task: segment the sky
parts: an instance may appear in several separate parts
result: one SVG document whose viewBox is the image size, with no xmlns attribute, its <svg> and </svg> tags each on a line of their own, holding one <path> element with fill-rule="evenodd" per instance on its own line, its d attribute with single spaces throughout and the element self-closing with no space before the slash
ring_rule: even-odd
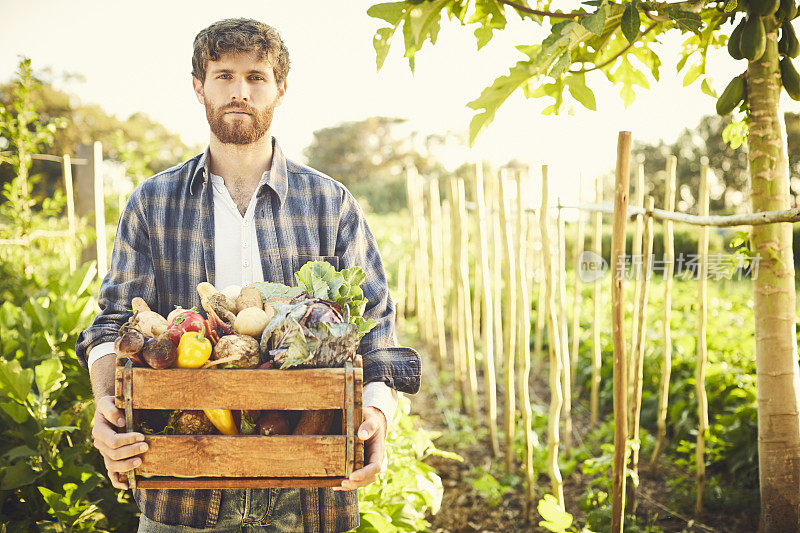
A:
<svg viewBox="0 0 800 533">
<path fill-rule="evenodd" d="M 303 149 L 310 143 L 315 130 L 376 115 L 408 118 L 408 127 L 424 133 L 467 132 L 473 111 L 465 105 L 522 57 L 513 46 L 541 41 L 542 30 L 509 14 L 509 26 L 478 52 L 471 29 L 443 20 L 437 44 L 417 53 L 415 74 L 410 71 L 399 40 L 395 41 L 383 68 L 377 72 L 372 37 L 386 23 L 365 14 L 372 2 L 359 0 L 308 0 L 301 2 L 257 1 L 218 2 L 82 0 L 0 0 L 0 82 L 12 78 L 20 54 L 31 58 L 35 69 L 50 67 L 56 73 L 79 73 L 85 80 L 61 83 L 60 87 L 122 118 L 141 111 L 180 134 L 186 144 L 207 144 L 209 133 L 204 111 L 192 92 L 190 71 L 193 38 L 201 29 L 222 18 L 245 17 L 258 19 L 278 28 L 289 50 L 291 62 L 286 98 L 275 114 L 272 131 L 288 157 L 304 162 Z M 613 169 L 618 131 L 629 130 L 637 141 L 674 141 L 683 129 L 695 127 L 702 115 L 714 113 L 714 99 L 701 93 L 697 84 L 685 88 L 676 72 L 677 52 L 684 37 L 672 31 L 657 48 L 663 60 L 661 81 L 650 79 L 651 91 L 637 89 L 637 101 L 626 109 L 619 97 L 619 90 L 601 78 L 587 80 L 598 98 L 598 112 L 577 106 L 573 115 L 541 116 L 550 99 L 526 100 L 519 91 L 510 97 L 472 149 L 455 150 L 447 156 L 451 165 L 465 160 L 486 160 L 499 165 L 514 158 L 529 163 L 537 176 L 541 164 L 550 165 L 551 198 L 561 197 L 565 203 L 577 200 L 579 178 L 587 190 L 593 191 L 592 179 Z M 716 88 L 720 93 L 731 77 L 744 70 L 744 62 L 735 62 L 723 48 L 711 54 L 708 66 Z M 782 94 L 782 110 L 800 112 L 800 104 Z"/>
</svg>

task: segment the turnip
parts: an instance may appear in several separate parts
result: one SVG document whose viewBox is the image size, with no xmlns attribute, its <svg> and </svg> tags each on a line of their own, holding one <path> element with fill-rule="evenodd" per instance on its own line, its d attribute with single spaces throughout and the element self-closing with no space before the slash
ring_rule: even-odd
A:
<svg viewBox="0 0 800 533">
<path fill-rule="evenodd" d="M 243 288 L 236 300 L 237 314 L 242 312 L 242 310 L 253 307 L 263 310 L 263 297 L 260 290 L 253 284 Z"/>
<path fill-rule="evenodd" d="M 157 369 L 164 369 L 173 365 L 177 358 L 177 349 L 167 333 L 163 333 L 162 335 L 146 343 L 142 351 L 142 357 L 150 367 Z"/>
</svg>

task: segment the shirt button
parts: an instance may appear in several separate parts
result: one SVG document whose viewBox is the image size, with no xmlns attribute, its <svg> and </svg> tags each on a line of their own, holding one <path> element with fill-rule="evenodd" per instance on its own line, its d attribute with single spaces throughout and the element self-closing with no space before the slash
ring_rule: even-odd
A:
<svg viewBox="0 0 800 533">
<path fill-rule="evenodd" d="M 250 245 L 249 244 L 248 242 L 243 242 L 242 246 L 244 247 L 242 248 L 246 248 Z"/>
<path fill-rule="evenodd" d="M 249 265 L 249 261 L 248 260 L 244 260 L 243 262 L 243 266 L 246 267 L 250 266 Z"/>
<path fill-rule="evenodd" d="M 248 226 L 248 222 L 247 221 L 243 221 L 242 224 L 243 227 L 247 227 Z"/>
</svg>

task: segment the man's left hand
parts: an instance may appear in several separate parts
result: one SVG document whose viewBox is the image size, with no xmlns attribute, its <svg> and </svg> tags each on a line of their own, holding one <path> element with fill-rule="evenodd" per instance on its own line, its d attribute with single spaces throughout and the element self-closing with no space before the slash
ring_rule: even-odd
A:
<svg viewBox="0 0 800 533">
<path fill-rule="evenodd" d="M 366 486 L 372 483 L 377 479 L 377 475 L 383 470 L 383 464 L 385 456 L 385 443 L 387 432 L 387 422 L 383 413 L 375 407 L 368 406 L 363 408 L 363 421 L 358 431 L 358 438 L 365 442 L 365 454 L 367 462 L 364 467 L 351 473 L 348 479 L 343 480 L 340 486 L 332 488 L 334 490 L 351 490 Z"/>
</svg>

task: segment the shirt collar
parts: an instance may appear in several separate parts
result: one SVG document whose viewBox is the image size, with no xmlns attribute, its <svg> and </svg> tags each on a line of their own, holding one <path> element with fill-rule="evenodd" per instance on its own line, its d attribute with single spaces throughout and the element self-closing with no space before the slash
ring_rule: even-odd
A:
<svg viewBox="0 0 800 533">
<path fill-rule="evenodd" d="M 271 188 L 278 195 L 281 205 L 284 201 L 288 191 L 288 178 L 287 161 L 274 135 L 272 141 L 273 152 L 272 163 L 269 171 L 262 178 L 262 183 L 259 187 L 257 194 L 262 194 L 265 185 Z M 209 166 L 210 156 L 210 144 L 201 155 L 196 168 L 191 178 L 190 190 L 193 194 L 197 183 L 205 183 L 211 175 Z"/>
</svg>

